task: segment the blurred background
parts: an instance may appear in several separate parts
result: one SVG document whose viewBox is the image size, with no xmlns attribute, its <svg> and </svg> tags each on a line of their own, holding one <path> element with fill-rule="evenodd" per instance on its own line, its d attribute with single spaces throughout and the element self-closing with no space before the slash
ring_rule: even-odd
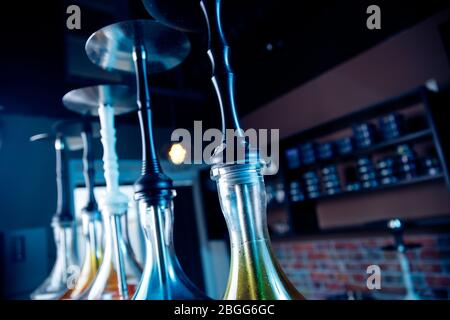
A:
<svg viewBox="0 0 450 320">
<path fill-rule="evenodd" d="M 275 253 L 291 281 L 309 299 L 403 299 L 412 289 L 419 299 L 450 299 L 450 207 L 448 165 L 449 161 L 448 88 L 450 77 L 450 6 L 447 1 L 376 1 L 381 10 L 381 30 L 371 30 L 366 27 L 368 1 L 302 1 L 247 0 L 243 1 L 224 1 L 223 14 L 225 32 L 231 46 L 231 62 L 236 75 L 237 108 L 245 128 L 280 129 L 280 165 L 278 175 L 267 176 L 268 218 Z M 48 130 L 56 120 L 78 117 L 62 106 L 61 99 L 68 90 L 103 83 L 135 83 L 132 76 L 103 71 L 88 60 L 84 50 L 85 41 L 95 31 L 111 23 L 131 19 L 152 19 L 139 0 L 96 0 L 52 1 L 26 3 L 2 1 L 0 11 L 0 297 L 4 299 L 25 299 L 47 276 L 55 258 L 54 240 L 49 223 L 56 207 L 55 158 L 52 143 L 31 144 L 28 137 Z M 155 111 L 157 148 L 164 168 L 177 187 L 175 203 L 175 246 L 183 267 L 190 278 L 213 298 L 221 297 L 226 284 L 229 262 L 228 234 L 218 201 L 217 192 L 206 165 L 175 165 L 168 155 L 171 133 L 176 128 L 192 129 L 195 120 L 203 120 L 203 129 L 220 127 L 220 115 L 217 100 L 210 80 L 211 66 L 207 54 L 206 37 L 204 33 L 188 33 L 192 48 L 187 60 L 172 71 L 150 76 L 150 90 Z M 137 115 L 117 117 L 118 145 L 122 189 L 132 198 L 133 185 L 140 173 L 141 144 Z M 73 152 L 70 161 L 71 206 L 76 217 L 85 201 L 80 152 Z M 132 202 L 129 217 L 132 243 L 139 259 L 143 259 L 142 237 L 135 207 Z M 73 3 L 81 7 L 81 30 L 66 29 L 66 8 Z M 370 291 L 366 285 L 368 265 L 379 265 L 382 271 L 382 289 Z M 100 141 L 95 142 L 98 193 L 104 187 Z M 410 270 L 404 271 L 394 249 L 399 243 L 406 244 Z M 401 227 L 401 242 L 394 227 L 399 223 Z M 404 272 L 413 285 L 408 287 Z"/>
</svg>

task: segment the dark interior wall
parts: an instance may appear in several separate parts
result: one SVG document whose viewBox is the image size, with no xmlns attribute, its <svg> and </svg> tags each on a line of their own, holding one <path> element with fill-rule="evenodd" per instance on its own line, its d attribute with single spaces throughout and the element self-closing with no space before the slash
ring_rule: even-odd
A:
<svg viewBox="0 0 450 320">
<path fill-rule="evenodd" d="M 271 102 L 243 118 L 243 125 L 248 128 L 280 128 L 280 138 L 287 137 L 305 129 L 385 99 L 390 96 L 394 96 L 422 84 L 426 81 L 433 78 L 437 80 L 440 85 L 448 85 L 450 78 L 450 67 L 448 57 L 440 33 L 439 26 L 450 18 L 450 11 L 446 11 L 423 22 L 397 35 L 340 65 L 285 95 Z"/>
<path fill-rule="evenodd" d="M 2 129 L 3 142 L 0 151 L 0 230 L 43 226 L 44 220 L 48 225 L 55 210 L 56 204 L 55 166 L 55 154 L 51 143 L 43 142 L 29 143 L 29 137 L 37 133 L 46 132 L 54 122 L 50 119 L 37 117 L 33 118 L 18 116 L 2 116 Z"/>
<path fill-rule="evenodd" d="M 446 11 L 423 22 L 391 38 L 377 46 L 359 55 L 261 108 L 245 117 L 243 122 L 246 128 L 279 128 L 281 138 L 292 135 L 302 130 L 407 91 L 433 78 L 441 87 L 448 86 L 450 78 L 450 65 L 440 29 L 441 25 L 450 19 L 450 11 Z M 443 182 L 416 186 L 386 193 L 372 193 L 358 197 L 336 201 L 328 201 L 320 204 L 317 209 L 320 226 L 326 228 L 362 223 L 393 216 L 416 218 L 448 213 L 450 202 L 450 198 Z"/>
<path fill-rule="evenodd" d="M 448 213 L 450 209 L 450 201 L 449 192 L 443 182 L 438 183 L 433 182 L 423 184 L 410 186 L 406 188 L 402 188 L 374 193 L 369 193 L 364 195 L 341 199 L 326 201 L 320 204 L 317 209 L 319 224 L 322 228 L 334 228 L 367 223 L 387 219 L 394 217 L 408 219 L 423 218 L 441 216 Z"/>
<path fill-rule="evenodd" d="M 54 148 L 51 142 L 29 142 L 30 136 L 38 133 L 47 132 L 56 120 L 51 118 L 19 115 L 1 115 L 2 144 L 0 151 L 0 230 L 7 230 L 21 228 L 28 228 L 48 226 L 56 208 L 55 156 Z M 117 130 L 117 151 L 121 159 L 140 159 L 141 151 L 140 136 L 138 126 L 120 125 Z M 100 141 L 95 141 L 96 158 L 101 160 L 102 150 Z M 81 158 L 81 152 L 77 151 L 70 155 L 75 158 Z M 160 130 L 162 136 L 166 136 L 165 130 Z"/>
</svg>

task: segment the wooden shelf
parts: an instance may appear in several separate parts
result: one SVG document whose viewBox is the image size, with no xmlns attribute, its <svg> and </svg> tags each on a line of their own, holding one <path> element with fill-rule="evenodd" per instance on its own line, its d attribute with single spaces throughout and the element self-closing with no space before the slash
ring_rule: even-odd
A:
<svg viewBox="0 0 450 320">
<path fill-rule="evenodd" d="M 358 191 L 345 191 L 332 195 L 325 195 L 312 199 L 306 199 L 302 201 L 292 202 L 293 205 L 304 202 L 309 201 L 324 201 L 332 199 L 337 199 L 346 197 L 356 195 L 366 194 L 378 191 L 388 190 L 402 187 L 409 186 L 422 183 L 444 180 L 444 175 L 442 174 L 432 176 L 424 176 L 418 177 L 411 179 L 406 179 L 396 183 L 392 184 L 384 185 L 374 188 L 362 189 Z"/>
</svg>

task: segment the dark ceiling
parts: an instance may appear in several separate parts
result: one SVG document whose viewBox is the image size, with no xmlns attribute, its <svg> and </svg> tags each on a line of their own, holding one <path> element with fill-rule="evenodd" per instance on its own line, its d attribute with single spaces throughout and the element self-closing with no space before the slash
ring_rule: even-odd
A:
<svg viewBox="0 0 450 320">
<path fill-rule="evenodd" d="M 244 115 L 346 60 L 447 7 L 449 1 L 387 1 L 343 0 L 305 1 L 279 0 L 224 0 L 223 16 L 225 32 L 230 43 L 232 64 L 237 76 L 237 94 L 239 114 Z M 84 43 L 91 33 L 108 24 L 127 19 L 142 18 L 151 18 L 146 12 L 140 0 L 82 0 L 68 2 L 53 0 L 25 3 L 18 1 L 0 5 L 0 103 L 8 113 L 31 114 L 55 117 L 70 117 L 75 116 L 62 107 L 60 99 L 68 90 L 82 86 L 110 82 L 134 82 L 133 78 L 117 74 L 109 74 L 90 64 L 83 52 Z M 169 72 L 152 76 L 151 81 L 157 124 L 161 126 L 189 126 L 195 120 L 204 120 L 209 125 L 217 125 L 219 112 L 210 81 L 211 68 L 206 53 L 206 33 L 191 34 L 192 50 L 186 61 L 179 67 Z M 65 29 L 66 7 L 71 4 L 78 4 L 82 11 L 82 29 L 73 31 Z M 366 28 L 366 8 L 374 3 L 380 6 L 382 14 L 382 29 L 373 31 Z M 135 116 L 131 115 L 124 121 L 136 121 Z"/>
</svg>

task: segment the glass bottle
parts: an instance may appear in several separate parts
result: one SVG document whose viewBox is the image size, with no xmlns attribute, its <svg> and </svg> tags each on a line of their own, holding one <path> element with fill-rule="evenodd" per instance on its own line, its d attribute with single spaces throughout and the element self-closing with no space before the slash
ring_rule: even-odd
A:
<svg viewBox="0 0 450 320">
<path fill-rule="evenodd" d="M 57 210 L 52 220 L 52 224 L 56 247 L 56 258 L 55 263 L 49 276 L 31 295 L 31 299 L 36 300 L 49 300 L 60 299 L 68 290 L 71 286 L 74 279 L 71 275 L 75 275 L 78 267 L 78 261 L 74 249 L 74 220 L 69 205 L 69 187 L 68 183 L 67 156 L 68 148 L 64 136 L 58 133 L 55 138 L 56 164 L 57 198 Z M 47 135 L 41 135 L 32 137 L 32 141 L 51 138 Z"/>
<path fill-rule="evenodd" d="M 252 148 L 251 144 L 246 141 L 244 133 L 240 125 L 235 105 L 234 75 L 229 62 L 230 49 L 225 38 L 221 21 L 221 0 L 201 0 L 200 5 L 205 16 L 208 28 L 208 55 L 211 61 L 213 72 L 212 80 L 221 110 L 222 124 L 222 144 L 217 147 L 212 158 L 211 176 L 217 183 L 220 203 L 229 231 L 231 246 L 231 263 L 229 277 L 224 299 L 242 300 L 255 299 L 305 299 L 290 282 L 282 270 L 275 257 L 271 246 L 268 231 L 266 213 L 266 194 L 262 172 L 264 163 L 260 157 L 258 150 Z M 236 152 L 229 153 L 238 155 L 229 160 L 228 147 Z M 231 130 L 235 133 L 230 140 L 227 134 Z M 232 148 L 235 143 L 234 135 L 238 136 L 236 148 Z M 233 144 L 231 147 L 226 143 Z"/>
<path fill-rule="evenodd" d="M 268 232 L 266 213 L 266 194 L 263 177 L 261 173 L 262 167 L 262 162 L 256 161 L 247 163 L 237 164 L 217 164 L 212 166 L 211 175 L 217 184 L 220 202 L 229 232 L 231 248 L 231 261 L 229 277 L 224 299 L 231 300 L 278 300 L 303 299 L 303 297 L 290 282 L 282 270 L 273 253 Z"/>
<path fill-rule="evenodd" d="M 119 190 L 119 175 L 117 154 L 115 148 L 116 140 L 116 136 L 114 124 L 114 108 L 110 105 L 100 105 L 98 112 L 100 118 L 101 128 L 101 138 L 104 154 L 103 153 L 104 173 L 106 184 L 106 191 L 101 200 L 101 210 L 103 218 L 105 241 L 104 257 L 96 277 L 86 295 L 88 300 L 130 299 L 134 293 L 142 272 L 140 265 L 136 260 L 132 249 L 127 238 L 127 231 L 126 227 L 127 221 L 128 197 Z"/>
<path fill-rule="evenodd" d="M 102 238 L 102 218 L 94 194 L 94 183 L 95 173 L 93 148 L 93 131 L 91 122 L 86 118 L 83 122 L 82 136 L 83 140 L 83 171 L 86 188 L 88 195 L 87 203 L 82 210 L 82 226 L 85 250 L 83 263 L 79 277 L 74 288 L 68 291 L 61 299 L 80 299 L 89 288 L 97 275 L 103 257 Z"/>
<path fill-rule="evenodd" d="M 141 224 L 144 230 L 146 245 L 146 258 L 143 275 L 133 299 L 140 300 L 179 300 L 210 299 L 193 284 L 182 269 L 176 256 L 173 241 L 173 200 L 175 193 L 171 180 L 162 171 L 156 152 L 153 138 L 152 117 L 152 110 L 150 104 L 150 97 L 147 74 L 147 53 L 144 39 L 139 36 L 144 34 L 145 25 L 135 23 L 136 40 L 132 56 L 134 61 L 137 83 L 137 94 L 138 114 L 140 122 L 143 156 L 142 175 L 135 184 L 135 197 L 139 202 Z M 157 27 L 164 30 L 169 28 L 161 26 Z M 171 31 L 175 33 L 179 31 Z"/>
<path fill-rule="evenodd" d="M 175 190 L 168 189 L 166 195 L 161 195 L 154 199 L 141 197 L 139 201 L 141 223 L 144 230 L 146 245 L 146 258 L 143 276 L 133 299 L 140 300 L 186 300 L 209 299 L 206 295 L 199 290 L 188 278 L 181 267 L 175 252 L 173 241 L 173 198 L 175 195 Z"/>
</svg>

